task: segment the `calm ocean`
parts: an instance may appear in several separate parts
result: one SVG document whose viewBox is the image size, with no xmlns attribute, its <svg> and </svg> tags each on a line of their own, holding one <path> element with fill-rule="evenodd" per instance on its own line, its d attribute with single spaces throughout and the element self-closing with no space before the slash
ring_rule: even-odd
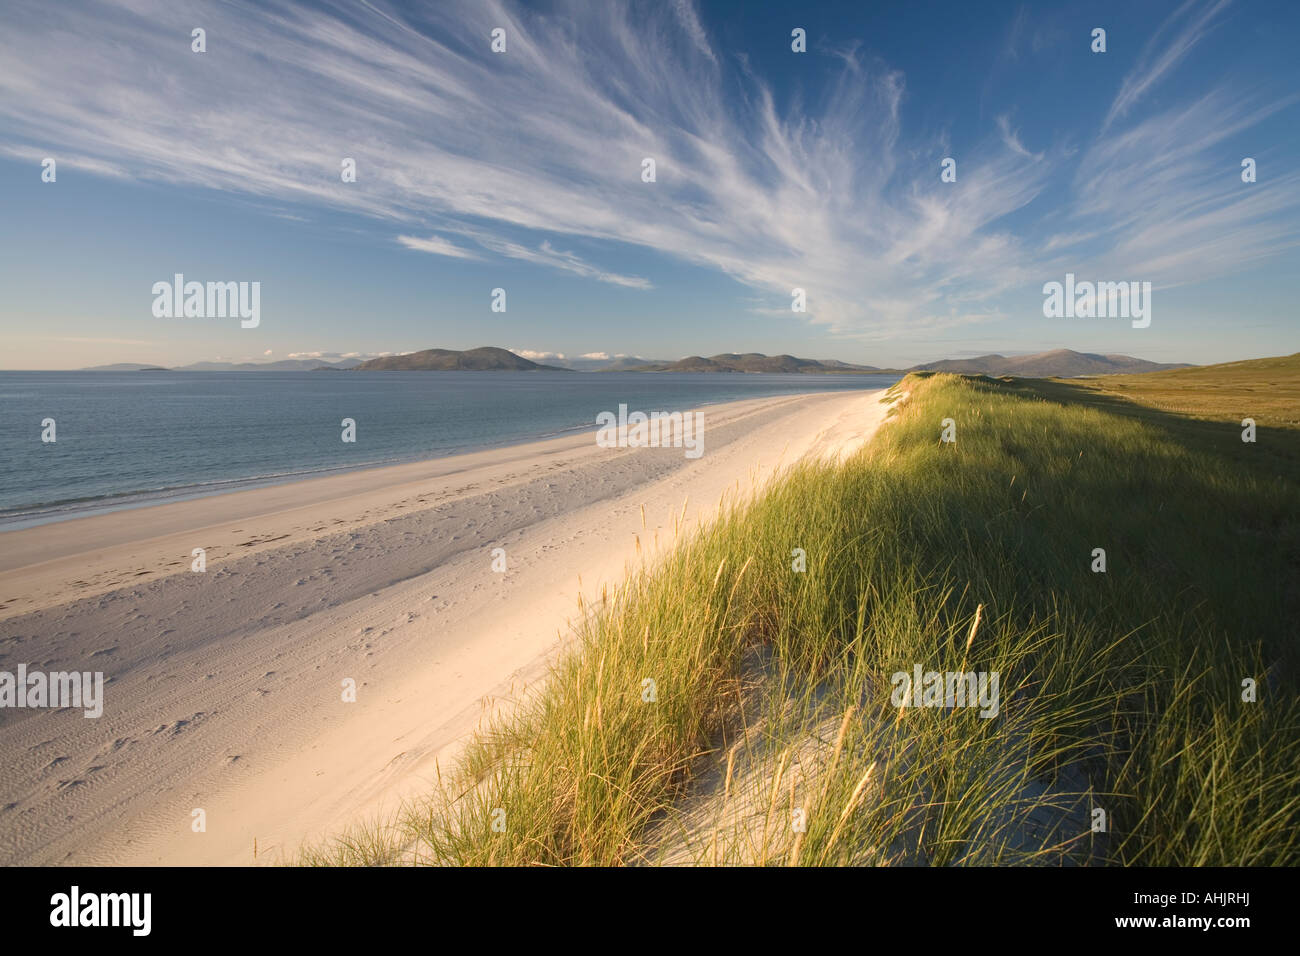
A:
<svg viewBox="0 0 1300 956">
<path fill-rule="evenodd" d="M 892 375 L 789 375 L 517 372 L 347 372 L 0 372 L 0 528 L 11 528 L 100 510 L 213 493 L 301 477 L 424 459 L 594 429 L 596 415 L 625 403 L 632 411 L 676 411 L 738 399 L 817 391 L 883 388 L 898 380 Z M 342 418 L 357 421 L 357 443 L 340 441 Z M 42 443 L 42 420 L 55 419 L 57 442 Z"/>
</svg>

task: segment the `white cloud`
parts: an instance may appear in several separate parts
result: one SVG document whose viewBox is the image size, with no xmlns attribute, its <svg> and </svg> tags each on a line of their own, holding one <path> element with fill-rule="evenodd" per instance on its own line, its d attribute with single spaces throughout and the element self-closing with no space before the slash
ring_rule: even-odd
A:
<svg viewBox="0 0 1300 956">
<path fill-rule="evenodd" d="M 61 151 L 55 156 L 57 168 L 64 169 L 70 168 L 108 178 L 125 180 L 132 178 L 129 170 L 120 165 L 102 159 Z M 41 163 L 45 157 L 49 157 L 49 151 L 30 146 L 7 144 L 0 144 L 0 155 L 31 162 L 34 165 Z"/>
<path fill-rule="evenodd" d="M 1165 36 L 1187 11 L 1197 8 L 1197 0 L 1187 0 L 1166 19 L 1146 43 L 1138 58 L 1138 65 L 1126 76 L 1103 124 L 1103 130 L 1128 113 L 1145 94 L 1180 63 L 1209 31 L 1211 22 L 1232 0 L 1213 0 L 1202 5 L 1169 41 L 1165 43 Z"/>
<path fill-rule="evenodd" d="M 1003 144 L 1014 153 L 1022 157 L 1036 161 L 1043 158 L 1042 154 L 1034 154 L 1024 147 L 1019 137 L 1019 131 L 1010 128 L 1010 118 L 1004 114 L 997 117 L 996 124 Z"/>
<path fill-rule="evenodd" d="M 547 266 L 604 282 L 639 289 L 647 289 L 652 287 L 648 281 L 639 277 L 621 275 L 601 270 L 586 262 L 573 253 L 556 250 L 549 241 L 542 241 L 536 249 L 526 247 L 518 243 L 496 237 L 478 230 L 462 229 L 462 233 L 475 241 L 484 248 L 502 256 Z"/>
<path fill-rule="evenodd" d="M 421 238 L 405 235 L 399 235 L 396 240 L 407 248 L 433 254 L 466 259 L 476 259 L 480 257 L 468 251 L 456 246 L 447 240 L 437 236 L 430 236 L 426 238 Z"/>
<path fill-rule="evenodd" d="M 1227 1 L 1185 5 L 1147 46 L 1070 178 L 1063 147 L 1028 150 L 1006 114 L 960 151 L 958 183 L 940 183 L 935 138 L 904 140 L 905 81 L 900 72 L 861 63 L 851 47 L 835 53 L 839 71 L 812 109 L 778 107 L 775 93 L 750 72 L 724 70 L 693 4 L 589 4 L 560 0 L 544 14 L 501 0 L 440 1 L 408 14 L 381 2 L 315 10 L 278 1 L 251 7 L 205 2 L 183 10 L 164 0 L 106 0 L 92 4 L 8 0 L 0 37 L 0 114 L 10 155 L 66 155 L 102 173 L 211 188 L 280 203 L 342 210 L 376 221 L 408 249 L 459 259 L 511 259 L 634 290 L 652 289 L 652 280 L 612 266 L 640 248 L 725 273 L 749 288 L 762 309 L 861 335 L 911 334 L 988 319 L 1006 292 L 1040 282 L 1060 265 L 1141 265 L 1163 282 L 1193 281 L 1295 243 L 1294 177 L 1287 173 L 1242 190 L 1231 175 L 1212 178 L 1208 146 L 1268 115 L 1277 104 L 1250 107 L 1219 89 L 1121 130 L 1119 121 L 1187 56 Z M 188 32 L 199 19 L 206 25 L 210 53 L 190 53 Z M 491 55 L 486 37 L 498 24 L 508 30 L 509 54 Z M 791 288 L 807 289 L 810 313 L 789 312 Z M 338 163 L 345 156 L 357 159 L 357 182 L 341 183 Z M 657 183 L 640 182 L 641 159 L 656 158 Z"/>
<path fill-rule="evenodd" d="M 1297 212 L 1300 208 L 1300 174 L 1294 171 L 1268 176 L 1266 181 L 1244 185 L 1236 168 L 1223 166 L 1220 144 L 1254 125 L 1300 96 L 1265 105 L 1216 89 L 1191 102 L 1159 113 L 1120 133 L 1099 140 L 1081 156 L 1068 223 L 1100 248 L 1089 257 L 1097 274 L 1139 277 L 1165 287 L 1193 283 L 1230 273 L 1296 243 Z M 1057 260 L 1072 269 L 1077 258 Z"/>
<path fill-rule="evenodd" d="M 680 25 L 698 51 L 716 65 L 717 59 L 710 45 L 705 31 L 694 7 L 690 0 L 672 0 L 671 8 Z"/>
</svg>

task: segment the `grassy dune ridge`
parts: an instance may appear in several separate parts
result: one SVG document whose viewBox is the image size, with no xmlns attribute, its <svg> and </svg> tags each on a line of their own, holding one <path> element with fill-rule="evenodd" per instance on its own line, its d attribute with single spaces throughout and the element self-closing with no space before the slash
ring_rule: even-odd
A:
<svg viewBox="0 0 1300 956">
<path fill-rule="evenodd" d="M 864 452 L 842 466 L 801 464 L 757 500 L 731 504 L 723 517 L 596 608 L 542 690 L 477 738 L 443 790 L 393 820 L 357 830 L 301 856 L 307 863 L 580 864 L 703 862 L 806 864 L 1066 863 L 1172 865 L 1255 865 L 1300 863 L 1300 673 L 1294 644 L 1300 601 L 1300 474 L 1295 410 L 1261 419 L 1258 443 L 1242 443 L 1239 425 L 1162 413 L 1091 384 L 921 374 L 898 384 L 907 396 Z M 928 670 L 998 672 L 1000 713 L 984 720 L 975 708 L 895 708 L 889 676 L 917 665 Z M 956 443 L 938 441 L 945 417 L 956 423 Z M 1094 548 L 1106 549 L 1107 572 L 1092 572 Z M 1246 677 L 1258 684 L 1255 703 L 1241 700 Z M 795 548 L 806 551 L 806 572 L 791 570 Z M 1105 810 L 1106 830 L 1093 830 L 1094 810 Z"/>
</svg>

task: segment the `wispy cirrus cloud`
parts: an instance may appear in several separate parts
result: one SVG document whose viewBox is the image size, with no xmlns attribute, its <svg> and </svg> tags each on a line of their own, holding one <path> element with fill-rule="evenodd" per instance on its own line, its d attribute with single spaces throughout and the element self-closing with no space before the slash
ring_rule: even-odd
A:
<svg viewBox="0 0 1300 956">
<path fill-rule="evenodd" d="M 1103 130 L 1128 113 L 1149 90 L 1155 86 L 1186 58 L 1191 51 L 1210 31 L 1217 16 L 1226 9 L 1232 0 L 1186 0 L 1164 22 L 1144 46 L 1138 57 L 1138 64 L 1125 78 L 1103 123 Z"/>
<path fill-rule="evenodd" d="M 470 251 L 458 246 L 439 236 L 419 237 L 404 235 L 398 235 L 396 240 L 408 249 L 454 258 L 469 259 L 476 259 L 481 258 Z"/>
<path fill-rule="evenodd" d="M 1265 182 L 1244 184 L 1234 160 L 1225 167 L 1221 145 L 1300 99 L 1300 94 L 1269 102 L 1216 89 L 1186 104 L 1171 108 L 1097 141 L 1082 154 L 1073 186 L 1069 220 L 1074 227 L 1087 231 L 1094 265 L 1107 274 L 1147 275 L 1163 287 L 1193 283 L 1235 271 L 1298 243 L 1297 214 L 1300 209 L 1300 172 L 1270 173 Z"/>
<path fill-rule="evenodd" d="M 1011 128 L 1010 119 L 1005 113 L 996 117 L 996 125 L 1003 144 L 1016 155 L 1035 161 L 1043 159 L 1043 153 L 1035 154 L 1028 150 L 1021 141 L 1018 130 Z"/>
<path fill-rule="evenodd" d="M 575 254 L 555 249 L 549 241 L 544 240 L 534 249 L 519 243 L 505 240 L 477 230 L 465 230 L 462 234 L 471 237 L 483 248 L 503 257 L 535 263 L 600 281 L 631 288 L 647 289 L 652 287 L 648 280 L 634 276 L 627 276 L 602 270 L 585 261 Z M 397 241 L 408 249 L 454 258 L 477 260 L 483 257 L 436 235 L 423 238 L 399 234 Z"/>
<path fill-rule="evenodd" d="M 512 260 L 634 290 L 655 289 L 652 279 L 602 265 L 602 258 L 643 249 L 725 273 L 747 288 L 761 310 L 789 314 L 791 288 L 807 290 L 810 319 L 840 332 L 885 335 L 977 323 L 1001 315 L 1000 298 L 1067 265 L 1139 264 L 1164 282 L 1194 281 L 1293 244 L 1294 177 L 1280 176 L 1245 193 L 1217 168 L 1209 147 L 1231 131 L 1249 128 L 1285 104 L 1248 101 L 1216 85 L 1157 115 L 1134 119 L 1148 92 L 1172 75 L 1227 2 L 1187 3 L 1155 35 L 1119 88 L 1101 127 L 1081 151 L 1058 145 L 1079 132 L 1034 131 L 1030 150 L 1004 110 L 981 140 L 960 148 L 958 183 L 939 182 L 939 162 L 949 145 L 906 131 L 904 75 L 845 48 L 829 59 L 835 66 L 815 107 L 779 106 L 773 90 L 743 63 L 715 48 L 694 4 L 560 4 L 548 16 L 503 0 L 440 3 L 417 9 L 335 2 L 309 8 L 278 0 L 255 4 L 108 0 L 53 5 L 10 0 L 0 35 L 0 111 L 9 155 L 74 155 L 91 169 L 366 216 L 407 249 L 455 259 Z M 200 22 L 207 31 L 208 53 L 191 53 L 188 32 Z M 508 53 L 491 54 L 487 39 L 495 26 L 506 29 Z M 1024 7 L 1016 15 L 1013 37 L 1036 35 Z M 357 160 L 357 182 L 339 181 L 344 156 Z M 656 159 L 657 182 L 641 182 L 642 158 Z"/>
</svg>

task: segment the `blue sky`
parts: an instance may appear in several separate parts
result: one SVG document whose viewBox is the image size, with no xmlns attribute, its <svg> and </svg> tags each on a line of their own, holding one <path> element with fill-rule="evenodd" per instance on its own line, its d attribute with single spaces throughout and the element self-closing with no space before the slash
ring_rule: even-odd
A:
<svg viewBox="0 0 1300 956">
<path fill-rule="evenodd" d="M 1300 351 L 1294 275 L 1300 274 L 1300 67 L 1294 52 L 1300 8 L 1289 0 L 1090 3 L 505 3 L 193 3 L 152 0 L 50 3 L 7 0 L 0 12 L 0 320 L 3 368 L 69 368 L 120 361 L 260 360 L 499 345 L 522 352 L 666 357 L 748 350 L 898 366 L 958 355 L 1069 348 L 1202 363 Z M 1152 324 L 1139 330 L 1123 319 L 1045 319 L 1042 286 L 1073 272 L 1081 279 L 1153 283 Z M 153 317 L 151 285 L 180 271 L 188 280 L 261 282 L 261 323 Z M 1241 182 L 1241 158 L 1256 159 L 1258 182 Z M 807 313 L 791 312 L 792 288 L 807 289 Z M 942 158 L 957 160 L 957 182 L 940 182 Z M 42 158 L 57 159 L 57 182 L 41 182 Z M 340 181 L 342 158 L 357 160 L 357 182 Z M 507 312 L 489 310 L 494 287 L 507 289 Z M 207 53 L 191 52 L 192 28 L 205 28 Z M 807 31 L 807 53 L 791 52 L 793 28 Z M 1091 52 L 1093 28 L 1106 29 L 1106 53 Z M 656 182 L 641 181 L 642 158 L 656 159 Z M 491 52 L 490 32 L 505 29 L 506 53 Z"/>
</svg>

